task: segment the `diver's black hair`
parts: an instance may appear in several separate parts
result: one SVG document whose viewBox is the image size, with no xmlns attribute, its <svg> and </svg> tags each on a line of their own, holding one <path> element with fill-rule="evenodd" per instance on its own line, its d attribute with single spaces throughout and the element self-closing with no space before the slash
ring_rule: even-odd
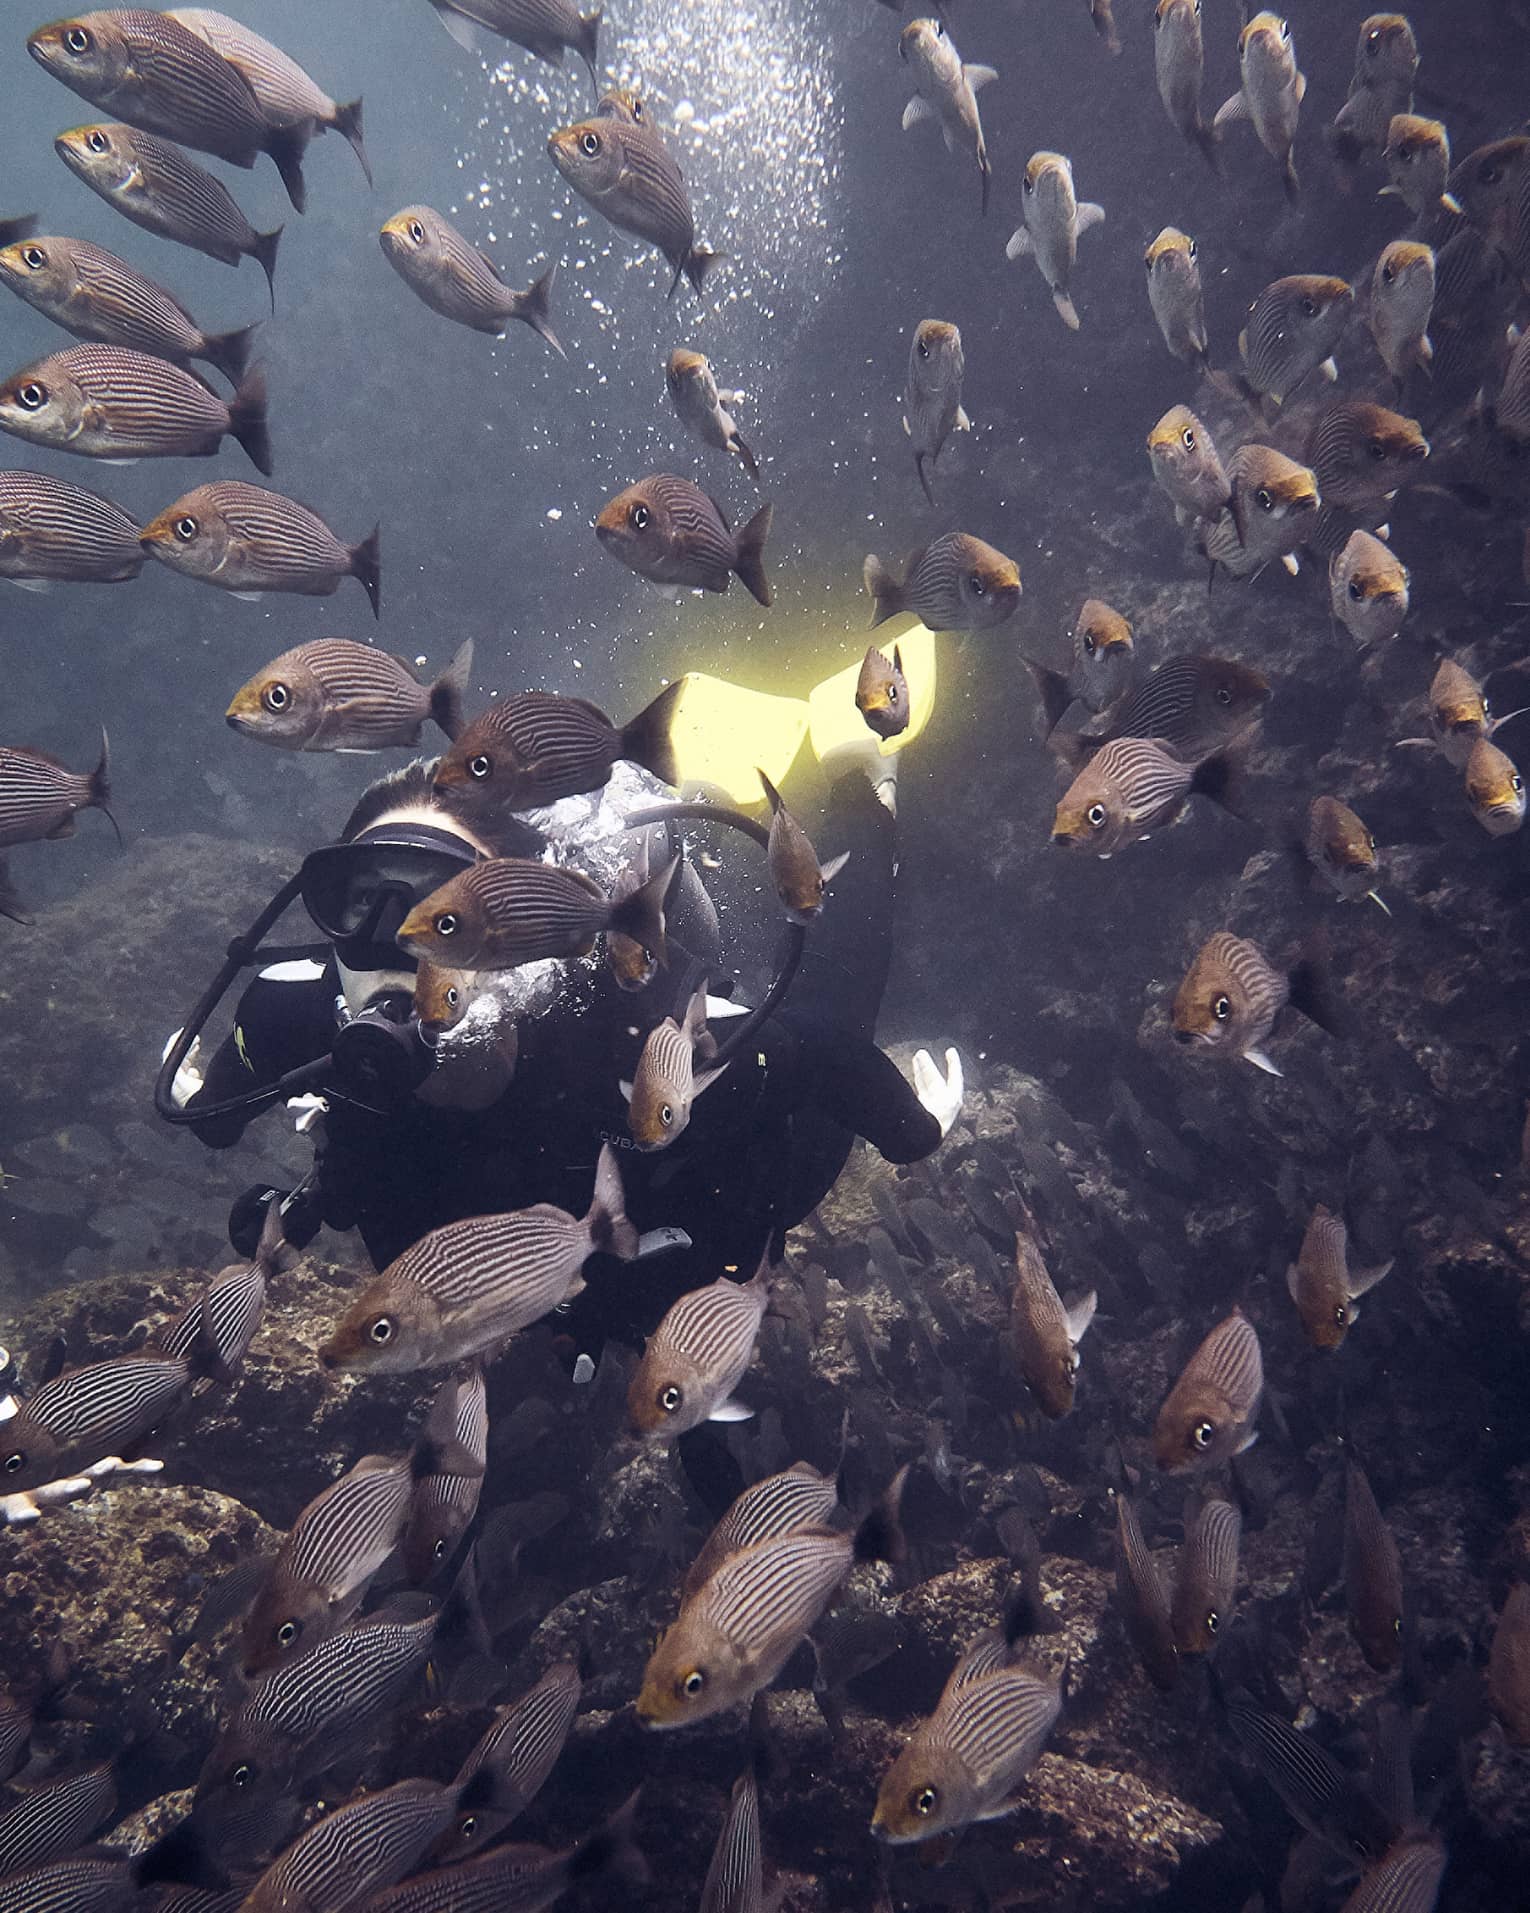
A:
<svg viewBox="0 0 1530 1913">
<path fill-rule="evenodd" d="M 471 827 L 459 821 L 433 794 L 432 780 L 439 758 L 419 758 L 373 782 L 357 801 L 341 832 L 340 842 L 351 842 L 384 817 L 407 806 L 436 814 L 443 829 L 465 832 L 493 856 L 538 856 L 544 840 L 525 820 L 508 815 L 501 823 L 473 823 Z"/>
</svg>

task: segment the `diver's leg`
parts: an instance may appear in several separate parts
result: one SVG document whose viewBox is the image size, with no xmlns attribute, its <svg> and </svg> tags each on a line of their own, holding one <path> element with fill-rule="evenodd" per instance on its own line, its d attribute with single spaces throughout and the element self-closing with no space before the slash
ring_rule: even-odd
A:
<svg viewBox="0 0 1530 1913">
<path fill-rule="evenodd" d="M 788 997 L 790 1025 L 800 1030 L 815 1025 L 872 1040 L 891 962 L 896 873 L 896 822 L 863 773 L 857 768 L 834 779 L 823 823 L 815 830 L 815 846 L 823 859 L 848 851 L 848 862 L 831 883 L 823 909 L 808 931 L 802 961 Z"/>
</svg>

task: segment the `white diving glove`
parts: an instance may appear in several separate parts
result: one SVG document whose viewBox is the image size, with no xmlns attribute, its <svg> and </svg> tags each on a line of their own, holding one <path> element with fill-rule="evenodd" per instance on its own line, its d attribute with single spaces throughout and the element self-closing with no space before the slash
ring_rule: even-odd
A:
<svg viewBox="0 0 1530 1913">
<path fill-rule="evenodd" d="M 172 1099 L 177 1108 L 183 1108 L 204 1086 L 203 1074 L 197 1064 L 201 1049 L 201 1038 L 194 1038 L 186 1056 L 177 1069 L 172 1085 Z M 178 1028 L 168 1039 L 161 1053 L 162 1064 L 182 1033 Z"/>
<path fill-rule="evenodd" d="M 9 1495 L 0 1495 L 0 1527 L 27 1525 L 38 1520 L 45 1508 L 78 1500 L 92 1493 L 101 1482 L 125 1476 L 142 1476 L 159 1473 L 165 1464 L 160 1460 L 147 1458 L 132 1462 L 113 1456 L 98 1460 L 76 1476 L 66 1477 Z"/>
<path fill-rule="evenodd" d="M 945 1071 L 944 1076 L 927 1049 L 918 1049 L 913 1058 L 914 1087 L 920 1105 L 938 1121 L 942 1139 L 947 1137 L 961 1112 L 964 1096 L 964 1074 L 959 1053 L 953 1046 L 945 1050 Z"/>
</svg>

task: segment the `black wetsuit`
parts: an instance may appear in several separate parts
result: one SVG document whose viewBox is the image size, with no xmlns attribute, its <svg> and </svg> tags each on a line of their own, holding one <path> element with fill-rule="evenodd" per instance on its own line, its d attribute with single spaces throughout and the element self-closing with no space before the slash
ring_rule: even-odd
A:
<svg viewBox="0 0 1530 1913">
<path fill-rule="evenodd" d="M 674 1226 L 689 1235 L 692 1247 L 653 1256 L 633 1270 L 597 1257 L 585 1269 L 587 1288 L 562 1322 L 580 1348 L 597 1349 L 605 1334 L 632 1341 L 651 1331 L 674 1298 L 728 1270 L 747 1280 L 768 1243 L 779 1254 L 781 1239 L 832 1187 L 858 1134 L 894 1162 L 918 1160 L 938 1145 L 940 1128 L 872 1037 L 891 955 L 895 825 L 857 772 L 836 782 L 821 833 L 826 851 L 852 853 L 807 941 L 800 969 L 783 1004 L 720 1078 L 694 1101 L 688 1127 L 669 1148 L 646 1154 L 633 1146 L 618 1082 L 631 1078 L 647 1031 L 666 1013 L 680 1014 L 692 984 L 674 963 L 643 993 L 623 994 L 603 966 L 580 966 L 553 1011 L 521 1019 L 519 1053 L 511 1087 L 485 1111 L 460 1112 L 413 1102 L 383 1117 L 335 1100 L 328 1111 L 317 1185 L 317 1211 L 332 1228 L 356 1228 L 380 1268 L 434 1226 L 547 1201 L 580 1215 L 589 1205 L 596 1159 L 604 1141 L 619 1150 L 627 1213 L 640 1232 Z M 242 997 L 233 1036 L 216 1053 L 192 1108 L 246 1092 L 328 1052 L 334 1037 L 339 983 L 332 963 L 321 976 L 297 982 L 257 977 Z M 245 1121 L 232 1115 L 193 1126 L 205 1142 L 220 1148 L 237 1141 Z M 732 1019 L 718 1019 L 713 1033 L 725 1041 Z"/>
</svg>

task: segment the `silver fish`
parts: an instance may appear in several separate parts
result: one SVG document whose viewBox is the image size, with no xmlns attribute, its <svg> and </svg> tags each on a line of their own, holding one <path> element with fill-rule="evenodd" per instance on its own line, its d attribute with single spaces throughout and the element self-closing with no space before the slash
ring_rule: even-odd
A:
<svg viewBox="0 0 1530 1913">
<path fill-rule="evenodd" d="M 143 546 L 171 570 L 232 593 L 256 596 L 268 592 L 331 596 L 344 578 L 354 577 L 366 591 L 376 617 L 380 618 L 380 527 L 352 546 L 343 543 L 314 511 L 284 495 L 239 481 L 221 480 L 195 488 L 169 505 L 143 530 Z"/>
<path fill-rule="evenodd" d="M 1152 739 L 1186 763 L 1196 763 L 1244 739 L 1258 721 L 1271 690 L 1269 680 L 1258 671 L 1230 659 L 1191 653 L 1169 658 L 1154 671 L 1111 714 L 1109 727 L 1095 739 L 1081 735 L 1080 745 L 1120 738 Z"/>
<path fill-rule="evenodd" d="M 48 475 L 24 470 L 0 471 L 0 576 L 27 589 L 41 589 L 54 582 L 109 583 L 136 578 L 145 560 L 138 525 L 128 513 L 107 497 Z"/>
<path fill-rule="evenodd" d="M 117 1792 L 110 1765 L 99 1764 L 75 1770 L 27 1789 L 16 1804 L 0 1816 L 0 1881 L 22 1870 L 66 1855 L 79 1846 L 116 1811 Z"/>
<path fill-rule="evenodd" d="M 1176 1649 L 1181 1654 L 1209 1654 L 1224 1624 L 1231 1620 L 1237 1580 L 1242 1518 L 1236 1506 L 1218 1497 L 1202 1502 L 1188 1528 L 1178 1564 L 1171 1612 Z"/>
<path fill-rule="evenodd" d="M 1435 258 L 1432 248 L 1419 242 L 1398 240 L 1381 249 L 1371 280 L 1369 319 L 1371 331 L 1385 366 L 1400 388 L 1412 368 L 1428 368 L 1434 354 L 1428 331 L 1435 295 Z"/>
<path fill-rule="evenodd" d="M 1174 504 L 1177 521 L 1186 525 L 1198 519 L 1214 521 L 1231 500 L 1231 486 L 1208 429 L 1191 410 L 1178 404 L 1163 415 L 1148 435 L 1147 446 L 1154 478 Z"/>
<path fill-rule="evenodd" d="M 902 583 L 895 580 L 879 558 L 869 554 L 863 564 L 863 582 L 874 603 L 872 628 L 899 614 L 912 612 L 932 631 L 991 629 L 1008 619 L 1016 610 L 1022 590 L 1018 565 L 1005 554 L 969 533 L 953 532 L 943 534 L 910 556 Z"/>
<path fill-rule="evenodd" d="M 411 1872 L 455 1814 L 461 1789 L 422 1779 L 409 1779 L 377 1792 L 363 1794 L 313 1823 L 257 1878 L 243 1903 L 243 1913 L 288 1913 L 291 1908 L 305 1913 L 343 1913 Z"/>
<path fill-rule="evenodd" d="M 1151 1439 L 1158 1466 L 1172 1473 L 1213 1466 L 1250 1447 L 1256 1438 L 1255 1425 L 1263 1389 L 1263 1371 L 1258 1335 L 1241 1309 L 1236 1308 L 1209 1332 L 1187 1363 L 1159 1411 Z"/>
<path fill-rule="evenodd" d="M 1240 90 L 1223 103 L 1212 122 L 1216 131 L 1240 120 L 1249 120 L 1266 151 L 1281 165 L 1283 185 L 1288 199 L 1295 202 L 1300 191 L 1293 152 L 1299 109 L 1306 92 L 1306 77 L 1297 69 L 1295 49 L 1289 24 L 1273 12 L 1262 11 L 1244 26 L 1239 37 Z"/>
<path fill-rule="evenodd" d="M 1238 448 L 1226 466 L 1232 496 L 1227 510 L 1213 523 L 1202 523 L 1197 532 L 1199 546 L 1213 566 L 1220 565 L 1232 578 L 1257 578 L 1275 560 L 1294 573 L 1298 568 L 1295 554 L 1310 534 L 1322 501 L 1315 472 L 1263 443 L 1248 442 Z"/>
<path fill-rule="evenodd" d="M 754 1276 L 744 1284 L 725 1274 L 712 1283 L 678 1298 L 650 1337 L 628 1390 L 627 1415 L 629 1430 L 639 1436 L 672 1439 L 707 1421 L 730 1422 L 749 1418 L 754 1412 L 733 1399 L 733 1391 L 753 1361 L 761 1322 L 770 1303 L 770 1272 L 768 1258 L 763 1258 Z"/>
<path fill-rule="evenodd" d="M 1145 254 L 1149 300 L 1166 345 L 1176 358 L 1197 363 L 1206 371 L 1210 366 L 1196 241 L 1174 227 L 1165 227 L 1149 245 Z"/>
<path fill-rule="evenodd" d="M 656 1150 L 669 1146 L 687 1128 L 694 1099 L 715 1082 L 721 1071 L 695 1068 L 698 1052 L 706 1043 L 706 984 L 704 978 L 695 990 L 681 1023 L 668 1016 L 647 1034 L 632 1081 L 619 1084 L 628 1105 L 628 1127 L 640 1150 Z"/>
<path fill-rule="evenodd" d="M 986 214 L 992 174 L 975 93 L 998 76 L 994 67 L 963 62 L 940 19 L 922 18 L 909 22 L 900 32 L 900 56 L 913 70 L 916 92 L 905 107 L 901 123 L 904 131 L 929 118 L 938 121 L 947 151 L 972 150 L 981 180 L 981 211 Z"/>
<path fill-rule="evenodd" d="M 970 431 L 972 423 L 961 403 L 965 363 L 960 330 L 949 322 L 931 319 L 919 323 L 910 350 L 903 425 L 914 451 L 917 473 L 928 502 L 935 503 L 929 479 L 950 431 Z"/>
<path fill-rule="evenodd" d="M 729 1808 L 715 1845 L 703 1887 L 700 1913 L 767 1913 L 758 1787 L 751 1765 L 734 1781 Z"/>
<path fill-rule="evenodd" d="M 603 547 L 631 570 L 655 583 L 722 592 L 728 589 L 731 575 L 736 575 L 759 603 L 769 608 L 774 596 L 764 570 L 764 547 L 772 524 L 773 506 L 767 502 L 735 533 L 717 503 L 690 481 L 671 474 L 655 473 L 630 486 L 606 503 L 596 520 L 595 531 Z"/>
<path fill-rule="evenodd" d="M 1201 22 L 1201 0 L 1158 0 L 1155 9 L 1155 68 L 1159 94 L 1169 119 L 1184 139 L 1195 144 L 1215 171 L 1217 136 L 1201 115 L 1201 96 L 1204 62 Z"/>
<path fill-rule="evenodd" d="M 551 296 L 558 269 L 554 263 L 523 292 L 507 286 L 495 264 L 439 213 L 425 205 L 411 205 L 383 224 L 379 236 L 383 254 L 415 294 L 431 309 L 456 322 L 498 337 L 504 337 L 512 320 L 524 322 L 561 356 L 567 355 L 550 324 Z"/>
<path fill-rule="evenodd" d="M 437 1393 L 423 1431 L 422 1450 L 415 1463 L 416 1488 L 400 1545 L 406 1574 L 415 1586 L 424 1586 L 451 1555 L 477 1513 L 487 1459 L 488 1421 L 486 1391 L 481 1364 L 475 1362 L 463 1373 L 448 1377 Z M 449 1455 L 456 1465 L 445 1467 L 431 1465 L 434 1457 Z M 459 1465 L 464 1457 L 473 1465 L 468 1472 Z"/>
<path fill-rule="evenodd" d="M 444 966 L 475 970 L 511 969 L 546 958 L 566 958 L 591 954 L 600 933 L 614 929 L 628 935 L 664 962 L 667 955 L 664 904 L 680 860 L 673 858 L 628 897 L 614 903 L 583 873 L 531 859 L 497 858 L 479 863 L 448 882 L 415 907 L 398 931 L 397 940 L 408 953 Z"/>
<path fill-rule="evenodd" d="M 1357 643 L 1367 645 L 1389 642 L 1401 629 L 1409 608 L 1409 572 L 1388 545 L 1363 529 L 1354 530 L 1341 550 L 1330 559 L 1329 572 L 1331 610 Z"/>
<path fill-rule="evenodd" d="M 726 407 L 738 404 L 743 395 L 733 391 L 719 391 L 711 365 L 704 355 L 694 351 L 678 348 L 671 353 L 666 369 L 666 386 L 676 414 L 693 436 L 705 444 L 736 454 L 752 478 L 758 481 L 759 469 L 755 456 L 740 434 L 735 420 Z"/>
<path fill-rule="evenodd" d="M 725 255 L 696 242 L 693 208 L 681 171 L 655 126 L 606 117 L 581 122 L 553 133 L 546 144 L 550 156 L 571 187 L 614 226 L 657 246 L 674 269 L 668 296 L 672 299 L 683 275 L 700 295 L 711 271 Z"/>
<path fill-rule="evenodd" d="M 1305 454 L 1325 506 L 1355 512 L 1386 502 L 1400 485 L 1418 480 L 1421 463 L 1429 457 L 1430 446 L 1417 421 L 1369 401 L 1347 400 L 1325 407 L 1309 432 Z"/>
<path fill-rule="evenodd" d="M 191 1360 L 148 1350 L 66 1370 L 37 1389 L 8 1420 L 0 1423 L 0 1492 L 16 1494 L 67 1476 L 142 1439 L 187 1402 L 198 1371 Z"/>
<path fill-rule="evenodd" d="M 1192 764 L 1153 740 L 1118 736 L 1105 744 L 1083 765 L 1057 804 L 1051 829 L 1051 841 L 1059 847 L 1084 850 L 1104 860 L 1178 819 L 1192 795 L 1218 797 L 1224 794 L 1230 767 L 1224 755 L 1215 752 Z"/>
<path fill-rule="evenodd" d="M 588 67 L 593 88 L 599 85 L 596 68 L 602 9 L 582 15 L 571 0 L 430 0 L 448 31 L 466 50 L 473 51 L 472 26 L 483 27 L 552 65 L 561 68 L 566 50 L 574 50 Z"/>
<path fill-rule="evenodd" d="M 1407 1832 L 1378 1860 L 1368 1867 L 1355 1889 L 1346 1900 L 1340 1913 L 1433 1913 L 1449 1858 L 1445 1842 L 1437 1833 Z"/>
<path fill-rule="evenodd" d="M 1012 260 L 1032 255 L 1051 292 L 1057 311 L 1071 331 L 1079 329 L 1079 318 L 1069 293 L 1078 237 L 1105 219 L 1104 209 L 1098 203 L 1076 201 L 1071 162 L 1061 153 L 1038 151 L 1028 160 L 1023 183 L 1024 224 L 1015 230 L 1006 246 L 1006 257 Z"/>
<path fill-rule="evenodd" d="M 1464 787 L 1468 804 L 1475 818 L 1491 836 L 1512 835 L 1522 827 L 1526 812 L 1526 791 L 1523 777 L 1507 754 L 1483 736 L 1473 744 L 1465 766 Z"/>
<path fill-rule="evenodd" d="M 823 908 L 826 887 L 846 864 L 850 853 L 844 853 L 821 864 L 809 838 L 763 771 L 757 771 L 771 810 L 771 822 L 767 846 L 767 864 L 772 884 L 790 920 L 805 924 L 811 922 Z"/>
<path fill-rule="evenodd" d="M 551 1906 L 578 1887 L 589 1905 L 631 1905 L 633 1891 L 648 1884 L 651 1872 L 632 1835 L 638 1797 L 635 1792 L 620 1808 L 574 1846 L 558 1853 L 542 1846 L 507 1843 L 466 1862 L 419 1874 L 366 1899 L 367 1913 L 528 1913 Z"/>
</svg>

